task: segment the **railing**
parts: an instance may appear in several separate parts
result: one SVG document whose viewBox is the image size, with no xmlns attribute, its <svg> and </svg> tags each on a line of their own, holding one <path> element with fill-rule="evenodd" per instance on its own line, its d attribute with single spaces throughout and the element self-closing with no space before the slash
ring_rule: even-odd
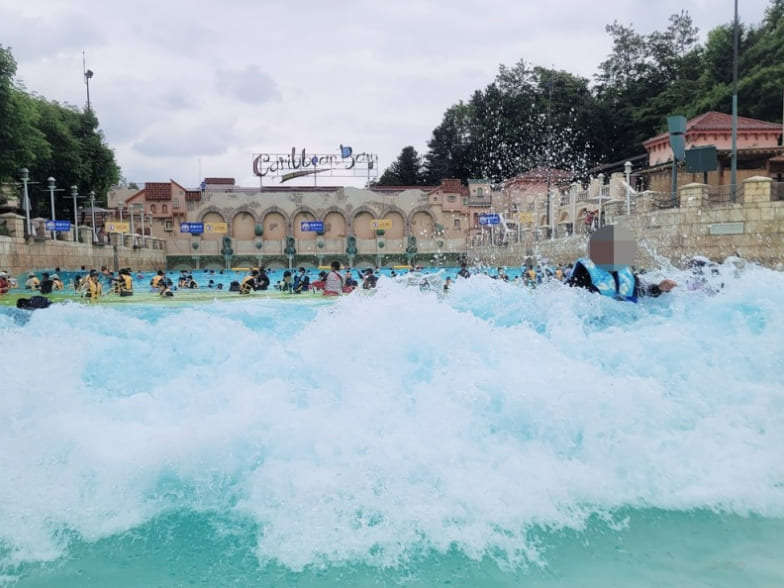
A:
<svg viewBox="0 0 784 588">
<path fill-rule="evenodd" d="M 744 186 L 742 185 L 732 185 L 710 186 L 708 188 L 708 201 L 709 205 L 724 205 L 732 203 L 744 203 Z"/>
<path fill-rule="evenodd" d="M 673 198 L 673 195 L 669 193 L 648 192 L 652 208 L 663 209 L 675 208 L 679 207 L 679 201 L 677 197 Z"/>
</svg>

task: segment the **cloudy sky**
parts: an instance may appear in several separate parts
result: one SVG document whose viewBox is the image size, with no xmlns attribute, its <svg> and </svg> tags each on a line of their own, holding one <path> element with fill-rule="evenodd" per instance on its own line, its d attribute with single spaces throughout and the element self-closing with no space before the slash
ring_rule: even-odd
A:
<svg viewBox="0 0 784 588">
<path fill-rule="evenodd" d="M 30 91 L 60 102 L 82 107 L 87 103 L 82 58 L 95 75 L 90 81 L 90 101 L 126 179 L 137 182 L 174 180 L 194 188 L 204 176 L 234 177 L 243 186 L 258 186 L 251 164 L 253 153 L 286 153 L 293 147 L 315 153 L 335 153 L 341 144 L 378 155 L 382 171 L 410 144 L 424 155 L 433 130 L 441 121 L 445 110 L 493 81 L 501 64 L 511 66 L 521 60 L 591 78 L 612 47 L 604 26 L 616 20 L 644 34 L 667 28 L 669 16 L 687 10 L 703 36 L 717 25 L 732 23 L 734 0 L 548 0 L 408 0 L 327 2 L 323 0 L 118 0 L 0 0 L 0 44 L 10 48 L 18 63 L 17 80 Z M 747 24 L 761 23 L 768 0 L 739 0 L 739 20 Z M 362 185 L 359 179 L 329 178 L 321 184 Z"/>
</svg>

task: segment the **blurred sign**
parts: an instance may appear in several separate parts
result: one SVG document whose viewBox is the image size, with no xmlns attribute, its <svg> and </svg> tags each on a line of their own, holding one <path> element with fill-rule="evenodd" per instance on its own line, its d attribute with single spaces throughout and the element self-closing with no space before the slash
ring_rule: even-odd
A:
<svg viewBox="0 0 784 588">
<path fill-rule="evenodd" d="M 517 214 L 517 218 L 518 222 L 523 223 L 529 223 L 533 222 L 533 213 L 527 212 L 518 212 Z"/>
<path fill-rule="evenodd" d="M 129 226 L 129 222 L 109 221 L 105 223 L 105 228 L 106 232 L 113 233 L 125 233 L 130 232 Z"/>
<path fill-rule="evenodd" d="M 744 234 L 744 222 L 729 222 L 727 223 L 714 223 L 709 225 L 709 235 L 721 235 Z"/>
<path fill-rule="evenodd" d="M 715 146 L 703 146 L 701 147 L 695 147 L 685 151 L 686 171 L 690 173 L 703 173 L 718 170 L 717 149 Z"/>
<path fill-rule="evenodd" d="M 392 229 L 392 219 L 374 219 L 370 221 L 371 225 L 371 228 L 376 230 L 381 229 Z"/>
<path fill-rule="evenodd" d="M 212 223 L 204 223 L 204 233 L 224 234 L 228 232 L 227 223 L 223 222 L 216 222 Z"/>
<path fill-rule="evenodd" d="M 48 219 L 45 223 L 45 230 L 50 231 L 63 232 L 71 230 L 71 225 L 70 221 L 62 220 L 57 220 L 53 221 Z"/>
<path fill-rule="evenodd" d="M 500 216 L 497 214 L 483 214 L 479 216 L 479 225 L 496 225 L 500 223 Z"/>
<path fill-rule="evenodd" d="M 324 226 L 323 221 L 301 221 L 301 232 L 324 232 Z"/>
<path fill-rule="evenodd" d="M 180 232 L 183 233 L 199 234 L 204 232 L 204 224 L 199 222 L 181 222 L 180 225 Z"/>
</svg>

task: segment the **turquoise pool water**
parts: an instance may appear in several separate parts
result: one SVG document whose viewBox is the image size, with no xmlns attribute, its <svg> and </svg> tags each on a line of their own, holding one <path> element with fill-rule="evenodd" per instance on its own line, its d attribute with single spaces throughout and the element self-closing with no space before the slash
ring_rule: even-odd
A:
<svg viewBox="0 0 784 588">
<path fill-rule="evenodd" d="M 24 587 L 154 586 L 776 586 L 784 584 L 784 362 L 784 306 L 781 302 L 784 274 L 762 269 L 723 267 L 717 295 L 686 287 L 687 275 L 674 275 L 683 285 L 670 295 L 632 306 L 551 283 L 533 290 L 480 276 L 456 283 L 446 297 L 383 278 L 375 295 L 287 303 L 254 299 L 181 306 L 60 304 L 19 319 L 15 309 L 0 310 L 4 367 L 0 424 L 0 585 Z"/>
</svg>

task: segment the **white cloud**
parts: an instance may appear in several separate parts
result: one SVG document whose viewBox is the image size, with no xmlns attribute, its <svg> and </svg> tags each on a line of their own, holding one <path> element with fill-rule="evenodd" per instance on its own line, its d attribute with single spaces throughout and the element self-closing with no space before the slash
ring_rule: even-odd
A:
<svg viewBox="0 0 784 588">
<path fill-rule="evenodd" d="M 281 98 L 275 82 L 269 75 L 263 72 L 255 65 L 248 65 L 242 70 L 237 71 L 220 69 L 216 72 L 215 79 L 216 86 L 220 92 L 248 104 L 260 104 Z"/>
</svg>

